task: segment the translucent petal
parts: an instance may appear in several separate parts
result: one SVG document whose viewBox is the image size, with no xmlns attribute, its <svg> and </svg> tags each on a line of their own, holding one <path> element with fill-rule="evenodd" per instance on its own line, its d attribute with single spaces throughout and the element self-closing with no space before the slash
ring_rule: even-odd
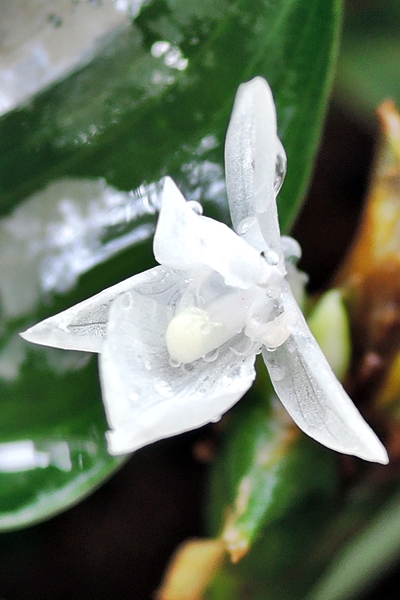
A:
<svg viewBox="0 0 400 600">
<path fill-rule="evenodd" d="M 276 178 L 277 158 L 282 155 L 283 148 L 277 136 L 276 113 L 272 93 L 266 81 L 259 76 L 250 81 L 239 86 L 227 133 L 225 148 L 225 164 L 227 189 L 232 221 L 236 231 L 244 219 L 256 216 L 260 223 L 261 230 L 268 246 L 280 253 L 279 225 L 277 216 L 275 182 Z"/>
<path fill-rule="evenodd" d="M 127 279 L 68 309 L 56 315 L 42 321 L 20 334 L 27 341 L 42 345 L 66 349 L 93 352 L 101 352 L 106 329 L 106 324 L 111 303 L 118 295 L 137 286 L 148 285 L 157 294 L 158 288 L 169 274 L 168 270 L 160 266 Z"/>
<path fill-rule="evenodd" d="M 226 284 L 230 286 L 245 289 L 255 284 L 262 284 L 267 282 L 272 271 L 271 266 L 261 257 L 259 252 L 224 224 L 209 218 L 196 214 L 187 202 L 171 178 L 167 177 L 164 184 L 161 209 L 154 240 L 154 253 L 157 261 L 162 265 L 178 270 L 188 270 L 197 265 L 207 266 L 219 273 L 224 279 Z"/>
<path fill-rule="evenodd" d="M 385 449 L 372 430 L 362 417 L 333 373 L 327 361 L 311 333 L 287 283 L 285 283 L 282 297 L 284 309 L 289 317 L 292 334 L 287 341 L 273 351 L 264 348 L 263 356 L 276 392 L 285 407 L 298 426 L 311 437 L 328 447 L 340 452 L 357 456 L 367 460 L 386 464 L 388 460 Z"/>
<path fill-rule="evenodd" d="M 211 421 L 215 421 L 243 396 L 254 380 L 254 352 L 241 355 L 234 350 L 244 341 L 240 335 L 224 345 L 213 355 L 186 365 L 171 366 L 165 342 L 165 331 L 173 312 L 163 295 L 149 297 L 135 291 L 131 291 L 119 296 L 111 306 L 106 337 L 100 359 L 100 370 L 104 402 L 108 421 L 111 431 L 107 433 L 109 450 L 113 454 L 128 453 L 157 440 L 199 427 Z"/>
</svg>

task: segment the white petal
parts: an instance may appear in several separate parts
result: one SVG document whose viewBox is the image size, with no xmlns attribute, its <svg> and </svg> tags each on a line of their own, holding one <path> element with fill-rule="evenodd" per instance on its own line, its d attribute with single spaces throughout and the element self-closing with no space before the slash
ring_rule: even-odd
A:
<svg viewBox="0 0 400 600">
<path fill-rule="evenodd" d="M 107 435 L 110 454 L 128 453 L 157 440 L 199 427 L 211 421 L 218 420 L 222 414 L 238 401 L 251 385 L 255 377 L 254 364 L 255 353 L 239 357 L 229 346 L 238 346 L 241 340 L 232 340 L 219 349 L 219 356 L 212 362 L 201 359 L 187 365 L 171 367 L 165 341 L 165 331 L 172 312 L 162 296 L 148 297 L 132 290 L 120 296 L 112 304 L 103 351 L 100 357 L 100 367 L 103 395 L 107 417 L 111 430 Z"/>
<path fill-rule="evenodd" d="M 261 230 L 269 248 L 280 252 L 279 225 L 275 199 L 276 195 L 275 189 L 276 165 L 277 156 L 282 147 L 277 135 L 276 113 L 272 93 L 266 81 L 259 76 L 250 81 L 239 86 L 227 133 L 225 148 L 225 163 L 227 191 L 233 225 L 237 231 L 242 221 L 246 218 L 256 216 L 260 223 Z"/>
<path fill-rule="evenodd" d="M 387 464 L 388 458 L 385 449 L 373 431 L 364 420 L 335 376 L 317 343 L 311 333 L 287 283 L 286 282 L 282 297 L 284 309 L 290 319 L 292 333 L 288 340 L 273 351 L 264 350 L 263 355 L 275 390 L 281 401 L 293 419 L 304 432 L 324 445 L 337 451 L 357 456 L 367 460 Z"/>
<path fill-rule="evenodd" d="M 160 264 L 176 270 L 187 270 L 200 265 L 207 266 L 219 273 L 224 279 L 227 285 L 244 289 L 256 284 L 267 282 L 272 272 L 271 266 L 261 257 L 259 252 L 224 224 L 209 218 L 196 214 L 187 202 L 171 178 L 167 177 L 164 184 L 161 209 L 154 240 L 154 252 L 156 259 Z"/>
<path fill-rule="evenodd" d="M 101 352 L 108 318 L 108 314 L 111 303 L 118 295 L 139 285 L 149 284 L 154 285 L 165 276 L 166 270 L 161 267 L 157 267 L 127 279 L 64 311 L 42 321 L 20 334 L 27 341 L 42 345 L 65 349 L 92 352 Z"/>
</svg>

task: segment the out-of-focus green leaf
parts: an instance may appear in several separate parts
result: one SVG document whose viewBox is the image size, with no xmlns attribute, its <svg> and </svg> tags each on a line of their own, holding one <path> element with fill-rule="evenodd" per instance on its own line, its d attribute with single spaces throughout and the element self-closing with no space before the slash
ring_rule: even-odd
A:
<svg viewBox="0 0 400 600">
<path fill-rule="evenodd" d="M 400 494 L 396 493 L 368 523 L 363 530 L 341 549 L 311 593 L 307 596 L 307 600 L 351 600 L 359 597 L 391 567 L 398 558 L 400 553 Z"/>
<path fill-rule="evenodd" d="M 336 289 L 331 289 L 322 296 L 312 310 L 307 319 L 310 329 L 325 355 L 333 371 L 339 380 L 343 381 L 350 365 L 351 353 L 351 346 L 349 317 L 340 291 Z"/>
<path fill-rule="evenodd" d="M 337 90 L 338 99 L 343 104 L 349 106 L 356 113 L 358 118 L 363 118 L 369 122 L 375 118 L 375 112 L 378 105 L 388 98 L 392 98 L 400 104 L 400 83 L 398 75 L 400 59 L 400 45 L 399 41 L 400 23 L 400 13 L 398 0 L 385 0 L 384 2 L 377 1 L 366 3 L 362 8 L 356 4 L 349 6 L 343 34 L 343 39 L 338 63 Z"/>
<path fill-rule="evenodd" d="M 332 454 L 305 438 L 292 424 L 286 413 L 273 394 L 269 384 L 261 378 L 252 394 L 252 402 L 243 402 L 234 412 L 226 434 L 222 453 L 216 464 L 212 478 L 210 520 L 212 533 L 219 534 L 223 522 L 223 537 L 234 561 L 239 560 L 251 547 L 262 531 L 269 523 L 280 519 L 288 509 L 306 497 L 322 491 L 330 496 L 336 486 L 335 468 Z M 269 408 L 266 397 L 268 388 L 270 399 L 274 406 Z"/>
<path fill-rule="evenodd" d="M 223 141 L 237 85 L 257 74 L 269 79 L 277 102 L 280 132 L 288 152 L 289 170 L 280 201 L 280 219 L 285 230 L 293 219 L 306 188 L 321 127 L 336 49 L 340 2 L 332 0 L 286 0 L 279 2 L 233 0 L 177 1 L 155 0 L 144 4 L 137 17 L 116 32 L 90 63 L 0 120 L 0 212 L 6 219 L 17 206 L 23 208 L 26 197 L 49 185 L 72 177 L 101 178 L 119 190 L 129 190 L 145 183 L 157 181 L 166 173 L 174 176 L 190 198 L 213 202 L 214 213 L 227 216 L 223 176 Z M 8 461 L 0 472 L 0 528 L 17 527 L 42 519 L 71 504 L 94 487 L 120 464 L 106 454 L 103 441 L 105 426 L 94 360 L 29 346 L 16 337 L 19 330 L 154 264 L 150 244 L 142 241 L 149 238 L 151 227 L 140 232 L 133 247 L 129 234 L 110 248 L 107 226 L 95 241 L 97 245 L 89 261 L 74 237 L 79 226 L 86 230 L 75 204 L 70 202 L 70 182 L 59 204 L 65 223 L 60 230 L 58 220 L 49 224 L 47 213 L 38 201 L 36 214 L 23 213 L 22 226 L 17 213 L 4 226 L 10 236 L 10 247 L 3 241 L 2 264 L 7 266 L 7 277 L 1 279 L 0 433 L 3 443 L 33 441 L 36 449 L 20 470 L 11 473 Z M 46 260 L 52 258 L 52 239 L 73 239 L 73 252 L 52 271 L 44 260 L 42 276 L 32 282 L 32 256 L 47 247 Z M 138 228 L 142 221 L 133 210 L 115 219 L 115 229 Z M 70 469 L 62 469 L 54 456 L 55 448 L 69 450 Z M 26 245 L 27 225 L 30 221 L 42 231 L 33 245 Z M 42 460 L 50 460 L 49 466 L 28 468 L 29 461 Z M 73 281 L 68 279 L 72 264 L 77 265 Z M 19 259 L 6 263 L 7 257 L 16 255 Z M 18 446 L 21 452 L 30 452 L 23 446 Z M 2 448 L 6 457 L 10 446 Z"/>
<path fill-rule="evenodd" d="M 315 577 L 314 566 L 309 560 L 309 555 L 331 515 L 334 503 L 334 490 L 336 479 L 333 458 L 327 450 L 304 438 L 292 450 L 293 456 L 285 458 L 288 466 L 282 468 L 280 480 L 269 500 L 269 511 L 266 507 L 264 525 L 248 554 L 238 564 L 226 564 L 217 575 L 209 589 L 207 599 L 214 600 L 285 600 L 301 600 Z M 294 494 L 289 494 L 292 489 L 296 490 Z"/>
</svg>

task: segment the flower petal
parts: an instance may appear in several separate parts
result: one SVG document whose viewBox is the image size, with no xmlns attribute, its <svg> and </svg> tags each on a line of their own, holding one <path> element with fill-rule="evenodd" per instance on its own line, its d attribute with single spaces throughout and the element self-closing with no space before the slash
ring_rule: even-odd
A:
<svg viewBox="0 0 400 600">
<path fill-rule="evenodd" d="M 260 224 L 261 230 L 268 247 L 280 253 L 280 236 L 276 202 L 276 193 L 275 186 L 277 157 L 283 150 L 281 143 L 277 136 L 276 113 L 272 93 L 267 82 L 262 77 L 256 77 L 250 81 L 239 86 L 226 136 L 225 153 L 226 184 L 232 220 L 235 230 L 240 233 L 240 223 L 247 218 L 256 216 Z"/>
<path fill-rule="evenodd" d="M 160 214 L 154 239 L 154 252 L 156 259 L 160 264 L 176 270 L 187 270 L 200 265 L 209 267 L 221 275 L 229 286 L 245 289 L 253 285 L 267 283 L 273 268 L 261 257 L 259 252 L 224 224 L 209 218 L 196 214 L 187 202 L 171 178 L 165 177 Z"/>
<path fill-rule="evenodd" d="M 367 460 L 387 464 L 388 458 L 385 449 L 375 434 L 362 417 L 333 373 L 325 357 L 311 333 L 286 281 L 282 295 L 283 307 L 289 318 L 292 333 L 287 341 L 273 351 L 264 348 L 263 356 L 276 392 L 284 406 L 298 426 L 311 437 L 328 447 L 337 451 L 354 455 Z"/>
<path fill-rule="evenodd" d="M 20 334 L 27 341 L 42 345 L 65 349 L 92 352 L 101 352 L 106 329 L 106 325 L 110 306 L 113 300 L 120 294 L 137 286 L 146 284 L 155 285 L 158 280 L 162 279 L 167 271 L 160 266 L 136 275 L 123 281 L 64 311 L 42 321 Z"/>
<path fill-rule="evenodd" d="M 99 357 L 103 396 L 107 417 L 111 430 L 107 435 L 110 454 L 121 454 L 130 452 L 157 440 L 199 427 L 211 421 L 215 421 L 243 396 L 254 380 L 254 353 L 238 356 L 234 351 L 243 340 L 240 335 L 220 348 L 217 361 L 209 362 L 202 358 L 190 364 L 172 367 L 165 342 L 165 331 L 173 312 L 166 302 L 162 294 L 158 296 L 147 296 L 133 290 L 118 297 L 112 304 L 102 353 Z M 176 282 L 185 275 L 173 274 Z"/>
</svg>

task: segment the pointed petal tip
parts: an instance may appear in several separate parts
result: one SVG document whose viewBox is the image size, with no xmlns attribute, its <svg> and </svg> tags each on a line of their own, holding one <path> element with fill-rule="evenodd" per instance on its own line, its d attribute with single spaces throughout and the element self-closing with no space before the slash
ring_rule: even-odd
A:
<svg viewBox="0 0 400 600">
<path fill-rule="evenodd" d="M 36 325 L 22 332 L 19 332 L 19 336 L 26 341 L 37 344 L 43 345 L 47 345 L 45 341 L 43 341 L 43 332 L 42 328 Z"/>
<path fill-rule="evenodd" d="M 101 352 L 102 344 L 102 339 L 96 337 L 71 335 L 69 332 L 64 330 L 55 323 L 49 322 L 45 320 L 24 331 L 19 333 L 20 337 L 26 341 L 34 344 L 68 350 L 74 350 L 97 353 Z"/>
<path fill-rule="evenodd" d="M 361 452 L 357 455 L 361 458 L 367 461 L 381 464 L 386 465 L 389 463 L 389 458 L 386 449 L 375 435 L 375 443 L 369 448 L 367 452 Z"/>
</svg>

